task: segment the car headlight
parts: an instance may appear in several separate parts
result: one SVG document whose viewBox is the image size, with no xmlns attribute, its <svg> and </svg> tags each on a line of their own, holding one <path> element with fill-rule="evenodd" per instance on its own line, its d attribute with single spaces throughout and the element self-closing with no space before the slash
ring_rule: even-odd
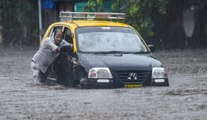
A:
<svg viewBox="0 0 207 120">
<path fill-rule="evenodd" d="M 99 67 L 95 68 L 92 68 L 90 69 L 88 74 L 88 78 L 112 78 L 112 75 L 109 69 L 109 68 L 102 67 L 98 68 Z"/>
<path fill-rule="evenodd" d="M 166 73 L 165 68 L 161 67 L 153 67 L 152 70 L 152 78 L 165 78 L 169 77 L 167 75 L 167 71 Z"/>
</svg>

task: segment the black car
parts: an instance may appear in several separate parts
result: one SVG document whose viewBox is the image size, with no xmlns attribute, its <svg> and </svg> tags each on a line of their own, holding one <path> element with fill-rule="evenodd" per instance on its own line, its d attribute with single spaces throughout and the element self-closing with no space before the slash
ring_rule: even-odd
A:
<svg viewBox="0 0 207 120">
<path fill-rule="evenodd" d="M 103 21 L 99 19 L 125 19 L 125 13 L 112 13 L 68 12 L 60 12 L 60 18 L 65 22 L 57 22 L 50 25 L 45 34 L 41 43 L 41 44 L 45 41 L 47 37 L 52 37 L 55 30 L 60 28 L 63 32 L 63 39 L 74 45 L 72 49 L 68 46 L 61 47 L 61 53 L 58 59 L 54 62 L 51 73 L 48 79 L 55 79 L 59 83 L 72 86 L 80 86 L 83 88 L 91 88 L 114 87 L 129 87 L 152 86 L 169 86 L 168 77 L 165 69 L 159 60 L 152 56 L 152 53 L 155 49 L 153 45 L 147 45 L 143 39 L 140 35 L 134 28 L 129 25 L 119 22 Z M 71 18 L 85 18 L 90 20 L 71 20 Z M 98 20 L 91 20 L 99 16 Z"/>
<path fill-rule="evenodd" d="M 77 51 L 74 53 L 71 47 L 65 46 L 61 49 L 61 54 L 59 58 L 54 66 L 60 66 L 55 70 L 59 77 L 57 80 L 58 82 L 64 84 L 75 85 L 73 86 L 79 85 L 83 88 L 92 88 L 115 87 L 128 87 L 126 88 L 145 86 L 169 86 L 168 78 L 165 69 L 161 63 L 161 62 L 151 55 L 150 48 L 153 52 L 155 47 L 151 46 L 147 46 L 138 33 L 134 29 L 127 27 L 81 27 L 76 29 Z"/>
</svg>

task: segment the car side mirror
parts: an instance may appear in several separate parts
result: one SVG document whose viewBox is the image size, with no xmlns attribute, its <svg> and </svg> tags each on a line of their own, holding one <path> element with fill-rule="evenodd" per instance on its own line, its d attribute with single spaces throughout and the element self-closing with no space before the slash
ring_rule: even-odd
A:
<svg viewBox="0 0 207 120">
<path fill-rule="evenodd" d="M 151 52 L 155 52 L 156 49 L 154 45 L 149 44 L 148 47 L 149 47 Z"/>
<path fill-rule="evenodd" d="M 72 53 L 73 51 L 73 47 L 70 45 L 64 45 L 66 46 L 62 46 L 60 49 L 60 53 Z"/>
</svg>

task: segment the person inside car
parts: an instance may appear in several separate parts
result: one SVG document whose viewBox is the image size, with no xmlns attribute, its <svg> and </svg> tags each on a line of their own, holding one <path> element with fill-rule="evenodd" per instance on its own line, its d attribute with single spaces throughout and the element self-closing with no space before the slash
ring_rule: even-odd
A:
<svg viewBox="0 0 207 120">
<path fill-rule="evenodd" d="M 46 80 L 49 73 L 51 64 L 56 60 L 60 53 L 60 48 L 63 46 L 67 45 L 71 47 L 72 49 L 72 44 L 69 43 L 62 39 L 62 34 L 63 34 L 61 30 L 56 30 L 54 33 L 54 37 L 48 37 L 41 47 L 39 49 L 35 54 L 32 59 L 31 66 L 33 73 L 33 78 L 34 84 L 38 84 L 45 83 Z"/>
</svg>

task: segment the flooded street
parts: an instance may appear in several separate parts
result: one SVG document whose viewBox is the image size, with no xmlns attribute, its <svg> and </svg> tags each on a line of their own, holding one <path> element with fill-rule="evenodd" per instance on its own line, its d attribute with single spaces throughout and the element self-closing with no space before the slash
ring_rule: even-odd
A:
<svg viewBox="0 0 207 120">
<path fill-rule="evenodd" d="M 178 50 L 170 51 L 157 51 L 153 54 L 168 68 L 170 87 L 144 87 L 132 89 L 127 89 L 123 88 L 119 89 L 85 89 L 69 88 L 59 85 L 50 86 L 44 85 L 32 85 L 32 78 L 30 64 L 31 59 L 37 49 L 29 48 L 18 49 L 10 48 L 5 48 L 0 45 L 0 120 L 10 119 L 13 120 L 36 119 L 45 120 L 49 119 L 60 120 L 107 120 L 111 119 L 116 120 L 175 120 L 207 120 L 207 54 L 207 50 L 188 50 L 182 51 Z"/>
</svg>

